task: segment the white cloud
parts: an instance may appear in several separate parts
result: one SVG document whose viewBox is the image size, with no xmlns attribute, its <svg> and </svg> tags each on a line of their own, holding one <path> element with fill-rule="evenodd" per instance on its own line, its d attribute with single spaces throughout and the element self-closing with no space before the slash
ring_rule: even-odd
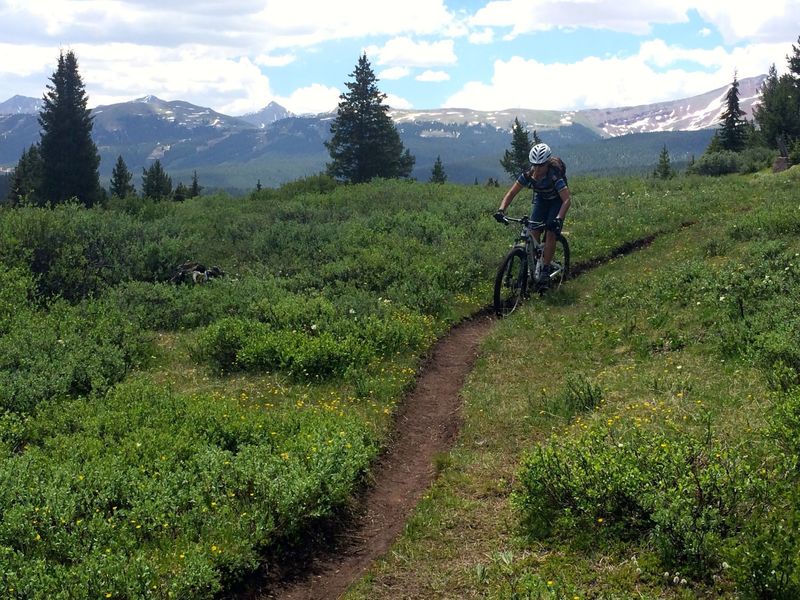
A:
<svg viewBox="0 0 800 600">
<path fill-rule="evenodd" d="M 394 109 L 408 109 L 413 108 L 412 103 L 405 99 L 401 97 L 390 93 L 386 95 L 385 104 Z"/>
<path fill-rule="evenodd" d="M 450 80 L 450 75 L 443 71 L 426 70 L 415 78 L 417 81 L 424 82 L 441 82 Z"/>
<path fill-rule="evenodd" d="M 757 7 L 747 3 L 724 0 L 651 0 L 645 3 L 638 0 L 492 0 L 470 18 L 468 23 L 473 27 L 510 28 L 507 38 L 512 39 L 520 35 L 557 28 L 573 29 L 580 27 L 609 30 L 639 35 L 650 34 L 653 24 L 672 24 L 688 22 L 688 11 L 697 10 L 700 16 L 718 28 L 727 43 L 736 43 L 746 40 L 771 43 L 795 36 L 800 17 L 800 3 L 795 0 L 770 0 Z"/>
<path fill-rule="evenodd" d="M 785 41 L 797 39 L 800 5 L 799 0 L 769 0 L 758 7 L 724 0 L 533 0 L 483 0 L 481 9 L 467 8 L 467 0 L 408 0 L 388 11 L 385 3 L 363 0 L 321 3 L 315 0 L 230 0 L 223 4 L 210 0 L 197 0 L 187 12 L 185 0 L 0 0 L 0 90 L 41 97 L 61 49 L 75 49 L 91 106 L 127 100 L 150 93 L 169 99 L 180 99 L 234 114 L 258 110 L 274 99 L 296 113 L 333 110 L 339 100 L 336 85 L 347 77 L 353 62 L 337 63 L 338 78 L 330 81 L 317 72 L 291 71 L 311 52 L 324 52 L 370 42 L 369 54 L 383 70 L 382 78 L 403 77 L 395 90 L 410 98 L 412 91 L 399 85 L 445 80 L 458 74 L 457 42 L 494 44 L 485 54 L 499 56 L 491 81 L 465 83 L 450 100 L 462 106 L 536 106 L 539 101 L 507 66 L 511 64 L 557 82 L 541 100 L 559 108 L 589 104 L 609 107 L 623 102 L 640 103 L 704 91 L 730 82 L 734 70 L 742 77 L 763 73 L 774 62 L 780 71 L 791 48 Z M 588 58 L 570 65 L 546 65 L 504 55 L 501 40 L 555 28 L 587 27 L 637 34 L 649 34 L 654 24 L 686 23 L 692 8 L 708 23 L 708 33 L 720 32 L 727 46 L 701 51 L 681 48 L 656 40 L 643 43 L 638 55 L 625 58 Z M 701 64 L 704 73 L 689 72 L 685 61 Z M 396 106 L 411 105 L 405 97 L 396 96 Z M 280 80 L 282 97 L 274 92 Z"/>
<path fill-rule="evenodd" d="M 398 35 L 403 33 L 432 34 L 439 32 L 452 23 L 454 16 L 447 8 L 443 0 L 405 0 L 401 7 L 392 7 L 391 14 L 387 13 L 387 5 L 371 0 L 342 0 L 322 3 L 317 0 L 293 0 L 290 4 L 283 0 L 267 0 L 264 10 L 260 14 L 260 22 L 275 33 L 285 32 L 289 39 L 298 36 L 309 36 L 316 43 L 329 39 L 383 35 Z"/>
<path fill-rule="evenodd" d="M 572 64 L 544 64 L 532 59 L 516 57 L 506 61 L 495 61 L 491 83 L 470 82 L 444 102 L 443 106 L 472 108 L 482 110 L 498 110 L 510 108 L 526 108 L 560 110 L 640 105 L 700 94 L 730 84 L 736 71 L 740 78 L 765 73 L 775 57 L 785 54 L 785 44 L 757 44 L 727 52 L 723 49 L 689 51 L 655 41 L 642 44 L 638 54 L 627 58 L 613 57 L 604 58 L 590 57 Z M 685 61 L 695 62 L 713 71 L 690 71 L 677 66 Z M 528 81 L 554 83 L 550 85 L 527 86 Z"/>
<path fill-rule="evenodd" d="M 585 27 L 595 29 L 606 29 L 642 35 L 650 33 L 652 23 L 673 23 L 687 21 L 686 12 L 673 2 L 658 0 L 643 3 L 637 0 L 595 1 L 579 0 L 493 0 L 469 19 L 472 26 L 507 27 L 512 29 L 507 37 L 511 39 L 524 34 L 556 28 L 570 28 Z"/>
<path fill-rule="evenodd" d="M 484 27 L 481 31 L 477 31 L 470 34 L 468 38 L 469 42 L 473 44 L 479 45 L 486 44 L 491 44 L 494 40 L 494 30 L 488 27 Z"/>
<path fill-rule="evenodd" d="M 273 67 L 284 67 L 294 62 L 297 58 L 294 54 L 270 55 L 263 54 L 256 57 L 255 62 L 258 66 Z"/>
<path fill-rule="evenodd" d="M 391 67 L 382 71 L 377 75 L 378 79 L 385 80 L 397 80 L 402 79 L 408 76 L 411 72 L 409 68 L 405 67 Z"/>
<path fill-rule="evenodd" d="M 388 40 L 383 47 L 371 46 L 366 49 L 367 55 L 376 57 L 376 64 L 392 66 L 417 67 L 425 68 L 429 67 L 453 65 L 458 61 L 454 49 L 454 41 L 449 39 L 432 42 L 416 42 L 406 37 L 399 37 Z"/>
<path fill-rule="evenodd" d="M 319 84 L 312 84 L 312 85 L 295 90 L 289 97 L 276 97 L 274 101 L 296 114 L 317 114 L 336 110 L 339 102 L 340 90 Z"/>
<path fill-rule="evenodd" d="M 727 0 L 705 0 L 704 2 L 693 4 L 701 17 L 715 24 L 719 29 L 727 43 L 735 43 L 745 39 L 760 42 L 775 42 L 794 38 L 797 34 L 797 28 L 800 21 L 800 3 L 796 0 L 769 0 L 758 5 L 751 5 L 739 2 L 732 3 Z M 693 6 L 691 2 L 685 2 L 689 7 Z"/>
</svg>

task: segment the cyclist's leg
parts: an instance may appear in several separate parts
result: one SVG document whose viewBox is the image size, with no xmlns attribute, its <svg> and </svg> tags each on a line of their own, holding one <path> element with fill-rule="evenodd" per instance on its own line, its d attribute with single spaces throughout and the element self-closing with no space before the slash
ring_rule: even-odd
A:
<svg viewBox="0 0 800 600">
<path fill-rule="evenodd" d="M 530 218 L 530 223 L 542 223 L 539 227 L 535 228 L 531 227 L 530 229 L 534 238 L 538 243 L 541 239 L 541 236 L 545 229 L 545 225 L 548 221 L 548 210 L 547 203 L 542 201 L 538 195 L 535 195 L 533 203 Z"/>
<path fill-rule="evenodd" d="M 545 236 L 545 245 L 543 251 L 543 263 L 548 266 L 552 261 L 556 247 L 556 233 L 548 229 Z M 561 203 L 560 199 L 549 203 L 546 208 L 544 222 L 549 223 L 556 218 L 561 207 Z"/>
</svg>

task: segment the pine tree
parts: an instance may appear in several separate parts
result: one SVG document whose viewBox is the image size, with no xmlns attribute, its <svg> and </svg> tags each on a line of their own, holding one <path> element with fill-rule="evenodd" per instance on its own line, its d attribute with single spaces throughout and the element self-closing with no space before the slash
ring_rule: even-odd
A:
<svg viewBox="0 0 800 600">
<path fill-rule="evenodd" d="M 122 156 L 119 155 L 112 172 L 110 184 L 110 194 L 119 198 L 125 198 L 131 196 L 135 196 L 135 188 L 132 182 L 133 175 L 129 170 Z"/>
<path fill-rule="evenodd" d="M 735 74 L 734 79 L 730 88 L 726 96 L 726 108 L 720 118 L 722 124 L 719 130 L 719 141 L 722 149 L 735 152 L 739 152 L 744 149 L 746 132 L 745 128 L 746 121 L 743 117 L 745 113 L 741 110 L 739 100 L 739 84 Z"/>
<path fill-rule="evenodd" d="M 199 196 L 204 186 L 200 186 L 196 170 L 193 172 L 192 181 L 191 185 L 189 189 L 189 193 L 188 197 L 193 198 Z"/>
<path fill-rule="evenodd" d="M 100 157 L 91 136 L 93 124 L 90 112 L 87 108 L 87 98 L 82 80 L 78 72 L 77 60 L 73 52 L 60 53 L 57 68 L 50 79 L 52 83 L 43 97 L 43 107 L 39 116 L 41 131 L 40 151 L 43 168 L 42 188 L 40 194 L 43 199 L 52 203 L 59 203 L 74 197 L 88 207 L 100 202 L 102 197 L 99 176 Z"/>
<path fill-rule="evenodd" d="M 512 129 L 512 135 L 511 150 L 504 151 L 504 157 L 499 161 L 504 170 L 513 178 L 515 178 L 530 165 L 528 158 L 532 143 L 527 129 L 523 127 L 516 117 Z M 534 133 L 535 140 L 539 137 Z"/>
<path fill-rule="evenodd" d="M 11 187 L 11 172 L 5 172 L 0 174 L 0 205 L 2 205 L 5 201 L 9 199 Z"/>
<path fill-rule="evenodd" d="M 143 169 L 142 182 L 142 196 L 150 199 L 159 200 L 170 198 L 172 195 L 172 182 L 171 178 L 164 170 L 160 162 L 157 158 L 152 165 L 147 169 Z"/>
<path fill-rule="evenodd" d="M 43 167 L 39 146 L 35 144 L 23 152 L 11 176 L 8 198 L 12 206 L 17 206 L 25 202 L 29 202 L 35 205 L 43 205 L 44 201 L 40 193 Z"/>
<path fill-rule="evenodd" d="M 778 148 L 778 139 L 781 135 L 786 141 L 800 138 L 800 92 L 792 76 L 788 74 L 778 77 L 774 63 L 769 70 L 768 76 L 761 89 L 761 103 L 754 108 L 754 119 L 760 129 L 761 136 L 770 148 Z"/>
<path fill-rule="evenodd" d="M 787 56 L 788 65 L 790 74 L 793 78 L 797 86 L 800 86 L 800 36 L 798 36 L 798 45 L 792 45 L 792 54 Z"/>
<path fill-rule="evenodd" d="M 377 177 L 392 178 L 410 176 L 415 160 L 408 150 L 404 148 L 398 132 L 388 113 L 388 107 L 382 103 L 387 96 L 377 88 L 377 81 L 366 54 L 362 54 L 351 76 L 354 80 L 345 84 L 349 91 L 340 95 L 337 116 L 330 126 L 331 140 L 324 142 L 332 160 L 327 166 L 327 172 L 330 176 L 352 183 L 365 182 Z"/>
<path fill-rule="evenodd" d="M 444 170 L 441 160 L 440 156 L 437 156 L 437 158 L 432 169 L 431 177 L 429 181 L 432 183 L 438 183 L 442 184 L 446 182 L 447 176 Z"/>
<path fill-rule="evenodd" d="M 665 144 L 660 154 L 658 164 L 654 172 L 654 177 L 662 179 L 671 179 L 675 174 L 672 168 L 669 153 Z"/>
<path fill-rule="evenodd" d="M 181 182 L 180 181 L 172 195 L 173 200 L 182 202 L 183 201 L 190 197 L 190 189 Z"/>
</svg>

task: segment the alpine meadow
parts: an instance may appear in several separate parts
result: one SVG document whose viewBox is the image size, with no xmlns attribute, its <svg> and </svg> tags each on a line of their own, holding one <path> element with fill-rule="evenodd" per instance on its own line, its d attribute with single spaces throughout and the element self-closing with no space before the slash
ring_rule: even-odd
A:
<svg viewBox="0 0 800 600">
<path fill-rule="evenodd" d="M 505 189 L 448 182 L 446 155 L 438 156 L 426 182 L 407 179 L 416 160 L 398 137 L 365 54 L 359 60 L 333 123 L 328 170 L 239 197 L 202 191 L 202 170 L 176 188 L 158 160 L 141 175 L 151 191 L 138 195 L 122 156 L 114 167 L 111 193 L 101 189 L 83 85 L 72 52 L 61 56 L 42 116 L 42 143 L 26 149 L 9 181 L 9 202 L 0 204 L 0 597 L 12 599 L 200 599 L 274 596 L 263 575 L 293 569 L 298 548 L 319 543 L 320 531 L 346 535 L 354 499 L 363 496 L 404 425 L 404 402 L 430 364 L 434 345 L 464 321 L 492 319 L 473 368 L 459 393 L 458 430 L 451 447 L 431 460 L 435 477 L 394 542 L 342 596 L 349 600 L 460 598 L 517 599 L 800 598 L 800 194 L 800 128 L 770 97 L 800 105 L 796 76 L 771 74 L 754 124 L 742 117 L 734 78 L 723 119 L 706 153 L 682 171 L 671 164 L 668 145 L 653 155 L 650 176 L 596 177 L 570 171 L 571 204 L 564 231 L 571 248 L 572 275 L 559 289 L 531 295 L 503 320 L 489 315 L 495 272 L 519 232 L 492 219 Z M 517 121 L 509 132 L 509 152 L 496 158 L 512 173 L 524 162 L 525 146 L 548 136 Z M 81 177 L 59 183 L 64 154 L 85 158 Z M 60 145 L 61 114 L 83 127 L 71 150 Z M 525 198 L 508 210 L 513 217 L 530 210 Z"/>
</svg>

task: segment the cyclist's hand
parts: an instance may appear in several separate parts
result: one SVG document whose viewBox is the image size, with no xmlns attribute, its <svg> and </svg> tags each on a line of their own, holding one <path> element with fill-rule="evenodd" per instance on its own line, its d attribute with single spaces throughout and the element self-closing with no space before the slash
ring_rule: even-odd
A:
<svg viewBox="0 0 800 600">
<path fill-rule="evenodd" d="M 506 224 L 508 222 L 504 210 L 499 210 L 494 213 L 494 217 L 497 222 Z"/>
<path fill-rule="evenodd" d="M 561 233 L 563 226 L 563 219 L 559 218 L 554 218 L 550 223 L 549 229 L 557 234 Z"/>
</svg>

